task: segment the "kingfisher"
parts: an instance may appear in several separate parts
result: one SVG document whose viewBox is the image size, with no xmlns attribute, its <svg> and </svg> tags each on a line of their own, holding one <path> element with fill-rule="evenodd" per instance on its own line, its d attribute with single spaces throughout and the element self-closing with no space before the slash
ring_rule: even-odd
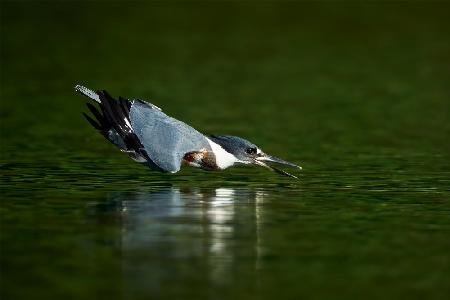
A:
<svg viewBox="0 0 450 300">
<path fill-rule="evenodd" d="M 297 177 L 285 171 L 268 164 L 269 163 L 279 164 L 301 169 L 298 165 L 267 154 L 254 144 L 243 138 L 230 135 L 205 135 L 185 123 L 167 115 L 156 105 L 141 99 L 127 99 L 122 97 L 114 98 L 105 90 L 93 91 L 81 85 L 75 85 L 75 91 L 89 98 L 96 106 L 88 102 L 87 107 L 93 116 L 83 113 L 87 121 L 109 141 L 134 160 L 152 169 L 167 173 L 175 173 L 179 171 L 182 165 L 192 166 L 206 170 L 222 170 L 235 165 L 255 165 L 264 167 L 279 174 L 293 178 Z"/>
</svg>

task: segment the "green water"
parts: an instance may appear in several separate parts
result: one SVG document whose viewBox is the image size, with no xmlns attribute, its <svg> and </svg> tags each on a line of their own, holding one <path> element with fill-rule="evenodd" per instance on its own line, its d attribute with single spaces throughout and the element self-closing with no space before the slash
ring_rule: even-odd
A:
<svg viewBox="0 0 450 300">
<path fill-rule="evenodd" d="M 450 293 L 450 82 L 450 7 L 443 3 L 425 4 L 283 3 L 164 3 L 114 2 L 80 3 L 71 1 L 65 4 L 30 2 L 1 4 L 1 202 L 0 237 L 1 299 L 311 299 L 332 298 L 447 299 Z M 235 134 L 249 139 L 267 152 L 302 165 L 298 181 L 258 168 L 234 168 L 221 172 L 207 172 L 188 168 L 175 175 L 158 174 L 131 161 L 96 133 L 81 116 L 85 100 L 73 93 L 74 84 L 109 90 L 112 94 L 149 99 L 169 114 L 206 133 Z"/>
</svg>

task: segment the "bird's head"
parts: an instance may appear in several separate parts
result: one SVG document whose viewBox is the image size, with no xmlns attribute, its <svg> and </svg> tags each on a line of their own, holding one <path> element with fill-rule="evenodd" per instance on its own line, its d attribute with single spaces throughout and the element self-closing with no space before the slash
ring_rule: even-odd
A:
<svg viewBox="0 0 450 300">
<path fill-rule="evenodd" d="M 285 165 L 297 168 L 302 169 L 301 167 L 297 165 L 279 158 L 269 155 L 265 153 L 258 147 L 254 144 L 247 140 L 236 136 L 221 135 L 221 136 L 214 135 L 209 137 L 228 152 L 235 156 L 239 163 L 247 164 L 251 164 L 261 166 L 269 169 L 279 174 L 295 178 L 297 177 L 284 171 L 274 167 L 267 163 L 273 163 Z"/>
</svg>

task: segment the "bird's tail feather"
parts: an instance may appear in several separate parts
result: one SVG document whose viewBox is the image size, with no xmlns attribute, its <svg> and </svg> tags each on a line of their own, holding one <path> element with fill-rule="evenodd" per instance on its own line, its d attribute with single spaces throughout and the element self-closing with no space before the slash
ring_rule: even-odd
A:
<svg viewBox="0 0 450 300">
<path fill-rule="evenodd" d="M 85 87 L 80 85 L 76 85 L 74 90 L 81 94 L 97 102 L 97 103 L 101 103 L 99 95 L 93 91 Z"/>
</svg>

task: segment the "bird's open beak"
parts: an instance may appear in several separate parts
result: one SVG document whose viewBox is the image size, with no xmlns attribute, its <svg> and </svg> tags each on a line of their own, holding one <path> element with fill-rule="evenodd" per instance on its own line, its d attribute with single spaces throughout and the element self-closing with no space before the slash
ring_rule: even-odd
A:
<svg viewBox="0 0 450 300">
<path fill-rule="evenodd" d="M 269 165 L 265 162 L 275 163 L 289 166 L 294 167 L 300 169 L 302 169 L 302 167 L 292 163 L 276 157 L 264 154 L 261 155 L 255 158 L 254 162 L 255 164 L 269 169 L 279 174 L 294 178 L 298 178 L 297 177 L 289 173 Z"/>
</svg>

